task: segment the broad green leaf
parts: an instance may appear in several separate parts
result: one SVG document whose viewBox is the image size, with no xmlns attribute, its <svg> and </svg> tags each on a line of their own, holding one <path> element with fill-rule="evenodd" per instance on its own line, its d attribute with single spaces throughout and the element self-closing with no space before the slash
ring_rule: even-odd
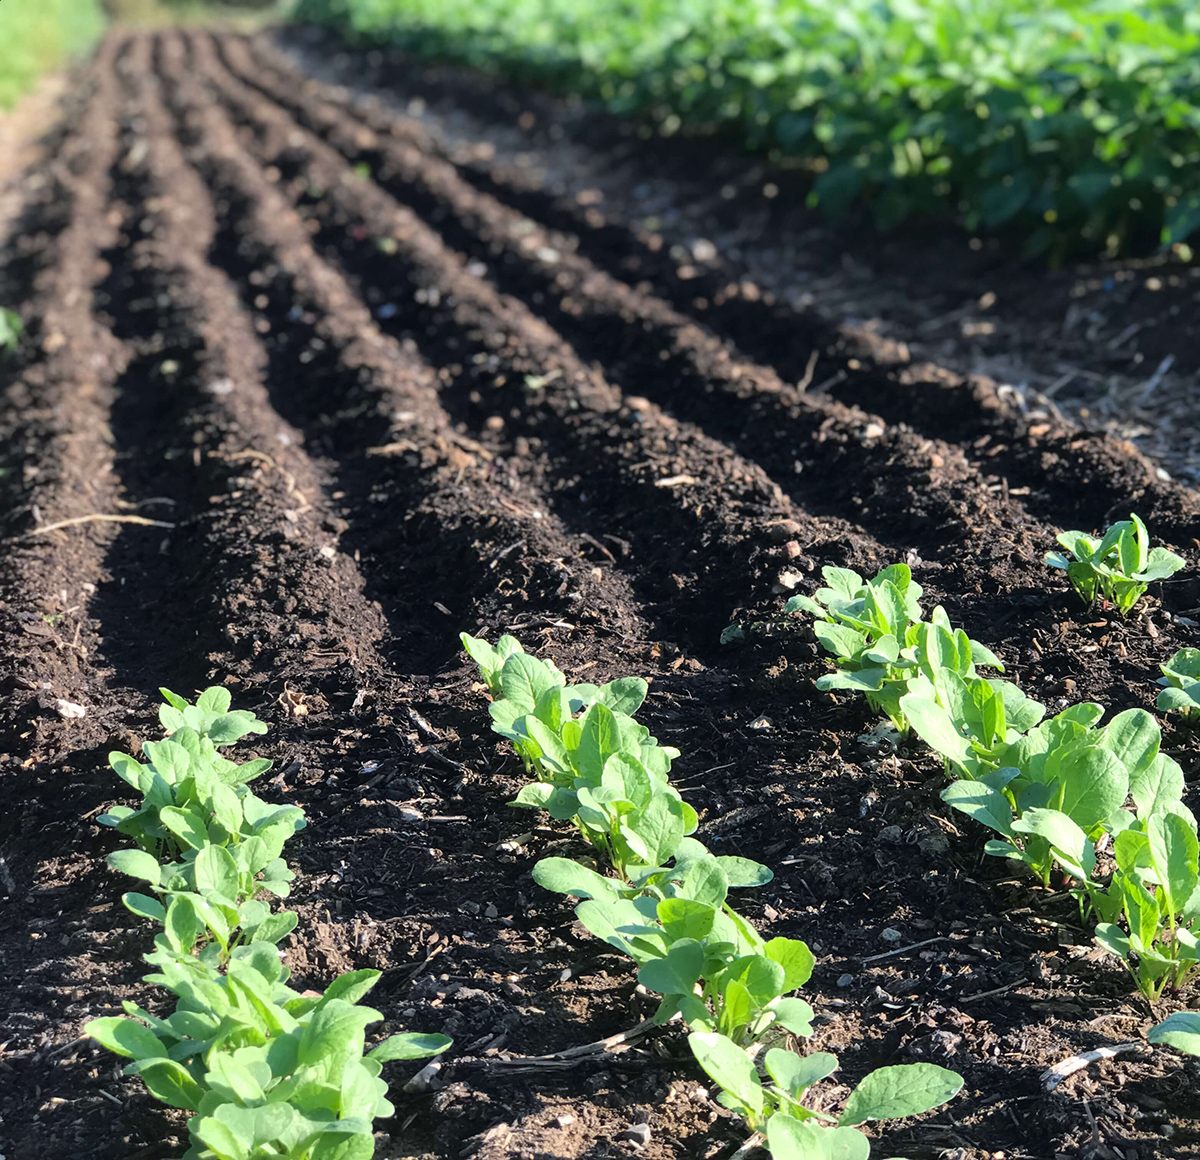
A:
<svg viewBox="0 0 1200 1160">
<path fill-rule="evenodd" d="M 1013 820 L 1011 803 L 1004 794 L 980 781 L 960 780 L 952 783 L 941 791 L 941 797 L 947 804 L 971 817 L 978 822 L 1008 838 L 1013 834 L 1012 824 Z"/>
<path fill-rule="evenodd" d="M 539 861 L 534 867 L 532 874 L 534 881 L 544 888 L 561 894 L 574 895 L 583 899 L 596 898 L 617 898 L 618 883 L 572 860 L 558 857 L 551 857 Z"/>
<path fill-rule="evenodd" d="M 408 1060 L 424 1058 L 442 1053 L 452 1045 L 452 1040 L 441 1034 L 401 1033 L 390 1036 L 371 1051 L 367 1056 L 381 1063 L 399 1060 Z"/>
<path fill-rule="evenodd" d="M 726 1037 L 717 1033 L 693 1032 L 688 1035 L 689 1046 L 703 1069 L 722 1089 L 730 1094 L 752 1113 L 756 1115 L 763 1110 L 763 1090 L 754 1066 L 745 1052 Z"/>
<path fill-rule="evenodd" d="M 324 992 L 320 1003 L 326 1004 L 334 1000 L 341 1000 L 351 1004 L 359 1003 L 373 988 L 381 977 L 381 972 L 373 969 L 361 969 L 344 973 L 336 978 Z"/>
<path fill-rule="evenodd" d="M 717 862 L 725 872 L 729 888 L 745 888 L 762 886 L 773 880 L 774 876 L 769 867 L 746 858 L 734 856 L 717 856 Z"/>
<path fill-rule="evenodd" d="M 195 880 L 197 891 L 213 891 L 230 899 L 236 898 L 239 891 L 239 880 L 236 862 L 231 854 L 224 847 L 208 844 L 197 853 L 195 861 Z"/>
<path fill-rule="evenodd" d="M 688 862 L 682 879 L 678 886 L 678 896 L 719 908 L 724 903 L 728 892 L 728 878 L 724 869 L 715 857 L 707 856 Z"/>
<path fill-rule="evenodd" d="M 1098 745 L 1090 745 L 1069 754 L 1058 766 L 1057 777 L 1062 787 L 1060 809 L 1088 832 L 1122 806 L 1128 794 L 1129 779 L 1125 765 L 1110 752 Z"/>
<path fill-rule="evenodd" d="M 741 983 L 735 980 L 722 984 L 721 1001 L 719 1008 L 720 1016 L 717 1030 L 724 1035 L 734 1037 L 739 1028 L 747 1026 L 751 1021 L 757 1006 L 747 988 Z"/>
<path fill-rule="evenodd" d="M 797 1101 L 806 1088 L 826 1078 L 835 1071 L 838 1065 L 837 1057 L 829 1053 L 819 1052 L 804 1056 L 778 1048 L 772 1048 L 766 1052 L 765 1065 L 768 1073 L 780 1088 Z"/>
<path fill-rule="evenodd" d="M 684 836 L 685 824 L 683 813 L 678 800 L 661 791 L 653 797 L 644 811 L 636 817 L 629 820 L 630 826 L 641 840 L 647 852 L 645 860 L 649 865 L 660 865 L 673 857 L 680 842 Z"/>
<path fill-rule="evenodd" d="M 1143 709 L 1130 709 L 1116 715 L 1103 731 L 1101 741 L 1102 746 L 1121 760 L 1127 768 L 1131 782 L 1135 776 L 1147 770 L 1157 757 L 1161 740 L 1161 731 L 1153 716 Z"/>
<path fill-rule="evenodd" d="M 1189 1011 L 1183 1011 L 1174 1013 L 1151 1029 L 1146 1036 L 1151 1043 L 1163 1043 L 1194 1056 L 1200 1056 L 1200 1013 Z"/>
<path fill-rule="evenodd" d="M 204 1090 L 182 1064 L 168 1059 L 154 1059 L 130 1065 L 140 1076 L 146 1087 L 155 1098 L 173 1107 L 195 1111 L 204 1095 Z"/>
<path fill-rule="evenodd" d="M 657 906 L 657 915 L 665 930 L 670 941 L 685 939 L 701 941 L 711 933 L 716 913 L 713 906 L 683 898 L 673 897 L 660 901 Z"/>
<path fill-rule="evenodd" d="M 920 1114 L 947 1103 L 963 1086 L 963 1079 L 955 1073 L 932 1064 L 921 1063 L 884 1067 L 868 1074 L 853 1091 L 838 1122 L 842 1126 L 850 1126 L 872 1120 L 880 1120 Z"/>
<path fill-rule="evenodd" d="M 1040 836 L 1065 857 L 1060 860 L 1084 882 L 1090 879 L 1095 868 L 1096 860 L 1094 848 L 1084 832 L 1069 816 L 1057 810 L 1035 808 L 1026 811 L 1020 818 L 1013 821 L 1012 828 L 1016 832 Z"/>
<path fill-rule="evenodd" d="M 244 1104 L 251 1104 L 264 1101 L 265 1094 L 261 1086 L 249 1069 L 237 1062 L 230 1054 L 214 1051 L 208 1056 L 208 1070 L 205 1080 L 207 1086 L 231 1100 Z"/>
<path fill-rule="evenodd" d="M 522 713 L 533 713 L 539 698 L 547 689 L 565 684 L 562 675 L 540 660 L 523 653 L 510 655 L 500 671 L 499 686 L 504 698 L 520 708 Z"/>
<path fill-rule="evenodd" d="M 600 688 L 600 700 L 615 713 L 621 713 L 631 716 L 641 707 L 647 697 L 648 685 L 644 679 L 634 677 L 614 680 Z"/>
<path fill-rule="evenodd" d="M 813 1034 L 812 1021 L 815 1015 L 812 1008 L 806 1001 L 793 997 L 786 997 L 778 1000 L 771 1007 L 776 1023 L 799 1037 L 807 1037 Z"/>
<path fill-rule="evenodd" d="M 208 831 L 200 817 L 189 810 L 171 806 L 161 809 L 159 813 L 160 820 L 181 842 L 187 848 L 199 850 L 209 843 Z"/>
<path fill-rule="evenodd" d="M 642 965 L 638 973 L 638 982 L 648 989 L 664 995 L 690 993 L 701 974 L 704 962 L 704 947 L 695 939 L 680 939 L 673 942 L 664 958 L 651 959 Z"/>
<path fill-rule="evenodd" d="M 810 979 L 815 963 L 815 958 L 807 944 L 799 940 L 777 937 L 767 941 L 762 952 L 770 959 L 783 967 L 784 973 L 782 992 L 787 993 L 804 985 Z"/>
<path fill-rule="evenodd" d="M 160 885 L 162 872 L 158 861 L 149 852 L 138 850 L 121 850 L 112 852 L 107 858 L 107 864 L 116 871 L 147 881 L 153 886 Z"/>
<path fill-rule="evenodd" d="M 1177 915 L 1198 885 L 1198 855 L 1200 848 L 1195 829 L 1177 814 L 1154 814 L 1147 820 L 1146 829 L 1150 852 L 1159 882 L 1166 893 L 1168 914 Z"/>
<path fill-rule="evenodd" d="M 782 965 L 763 954 L 753 954 L 740 957 L 728 966 L 721 978 L 721 985 L 725 986 L 732 981 L 738 981 L 744 985 L 757 1006 L 764 1006 L 780 996 L 784 992 L 785 971 Z"/>
<path fill-rule="evenodd" d="M 1144 819 L 1181 800 L 1185 784 L 1182 770 L 1177 761 L 1161 752 L 1155 760 L 1130 779 L 1130 793 L 1137 808 L 1138 816 Z"/>
<path fill-rule="evenodd" d="M 776 1113 L 767 1122 L 768 1144 L 773 1160 L 860 1160 L 868 1160 L 870 1148 L 867 1138 L 852 1128 L 820 1128 L 812 1120 L 802 1121 L 783 1113 Z"/>
<path fill-rule="evenodd" d="M 129 892 L 122 895 L 122 903 L 133 913 L 160 923 L 165 919 L 166 910 L 162 903 L 155 899 L 140 893 Z"/>
<path fill-rule="evenodd" d="M 165 1057 L 168 1050 L 154 1033 L 140 1022 L 122 1017 L 102 1017 L 85 1024 L 84 1031 L 87 1036 L 94 1039 L 107 1049 L 125 1058 L 138 1059 Z"/>
</svg>

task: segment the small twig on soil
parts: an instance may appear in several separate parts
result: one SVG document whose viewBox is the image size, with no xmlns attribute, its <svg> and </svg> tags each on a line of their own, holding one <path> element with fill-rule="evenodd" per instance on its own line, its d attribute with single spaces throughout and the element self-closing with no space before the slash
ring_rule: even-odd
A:
<svg viewBox="0 0 1200 1160">
<path fill-rule="evenodd" d="M 657 1026 L 653 1018 L 646 1020 L 630 1029 L 598 1041 L 543 1056 L 522 1056 L 505 1059 L 483 1060 L 476 1061 L 489 1067 L 519 1070 L 554 1069 L 566 1069 L 596 1057 L 619 1053 L 618 1049 L 631 1045 L 643 1037 Z M 457 1060 L 459 1064 L 469 1061 Z"/>
<path fill-rule="evenodd" d="M 801 380 L 797 383 L 797 391 L 801 393 L 805 392 L 812 383 L 815 369 L 819 358 L 820 350 L 814 350 L 808 359 L 804 375 Z"/>
<path fill-rule="evenodd" d="M 890 958 L 903 953 L 938 943 L 945 941 L 950 941 L 949 936 L 939 936 L 898 948 L 872 956 L 859 959 L 860 963 L 866 964 Z"/>
<path fill-rule="evenodd" d="M 175 523 L 155 520 L 140 516 L 98 513 L 76 517 L 41 526 L 30 531 L 28 535 L 35 536 L 70 527 L 96 522 L 124 523 L 145 526 L 172 529 L 176 527 Z"/>
<path fill-rule="evenodd" d="M 1005 993 L 1015 988 L 1026 984 L 1027 980 L 1020 980 L 994 989 L 964 997 L 959 1000 L 960 1003 L 970 1003 L 988 997 L 1000 994 Z"/>
<path fill-rule="evenodd" d="M 1119 1044 L 1112 1046 L 1099 1048 L 1070 1057 L 1046 1070 L 1041 1077 L 1042 1088 L 1048 1092 L 1055 1090 L 1063 1080 L 1093 1063 L 1143 1048 L 1145 1044 L 1139 1041 Z"/>
</svg>

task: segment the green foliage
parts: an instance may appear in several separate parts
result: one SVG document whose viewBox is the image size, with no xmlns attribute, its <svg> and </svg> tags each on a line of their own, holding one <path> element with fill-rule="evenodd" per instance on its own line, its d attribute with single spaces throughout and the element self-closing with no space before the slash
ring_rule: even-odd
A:
<svg viewBox="0 0 1200 1160">
<path fill-rule="evenodd" d="M 293 912 L 272 913 L 257 892 L 285 895 L 293 876 L 280 856 L 284 842 L 304 824 L 298 807 L 271 807 L 250 793 L 246 783 L 270 767 L 261 760 L 239 766 L 217 755 L 217 749 L 268 727 L 247 711 L 231 711 L 228 690 L 209 688 L 193 705 L 165 689 L 160 719 L 169 737 L 143 746 L 149 762 L 143 766 L 124 754 L 111 754 L 112 768 L 143 794 L 142 809 L 116 808 L 101 820 L 134 838 L 139 848 L 115 852 L 108 860 L 113 868 L 148 882 L 158 897 L 134 893 L 123 896 L 129 910 L 162 926 L 145 961 L 157 968 L 144 981 L 161 985 L 176 997 L 176 1011 L 162 1019 L 127 1001 L 125 1015 L 89 1021 L 85 1033 L 129 1062 L 124 1073 L 139 1075 L 155 1099 L 194 1113 L 188 1124 L 192 1142 L 184 1160 L 365 1160 L 374 1153 L 373 1118 L 394 1114 L 381 1073 L 383 1062 L 436 1055 L 451 1044 L 441 1035 L 396 1034 L 365 1054 L 365 1028 L 384 1016 L 358 1004 L 379 978 L 377 970 L 340 975 L 321 996 L 287 988 L 289 974 L 275 945 L 297 925 Z M 159 856 L 170 849 L 180 860 L 160 865 Z"/>
<path fill-rule="evenodd" d="M 885 713 L 900 732 L 907 732 L 910 723 L 905 706 L 906 694 L 914 693 L 939 705 L 971 700 L 992 703 L 986 713 L 991 734 L 1006 738 L 1004 704 L 1012 704 L 1014 714 L 1040 719 L 1041 706 L 1025 701 L 1015 686 L 981 680 L 976 673 L 976 664 L 1003 669 L 999 658 L 960 629 L 955 631 L 942 607 L 935 608 L 928 622 L 922 620 L 921 587 L 913 581 L 908 565 L 894 563 L 866 582 L 853 570 L 831 567 L 821 569 L 826 582 L 813 596 L 795 595 L 785 604 L 785 612 L 806 611 L 814 617 L 813 632 L 835 660 L 837 672 L 820 677 L 815 684 L 822 690 L 849 690 L 863 693 L 872 707 Z"/>
<path fill-rule="evenodd" d="M 1160 666 L 1164 676 L 1158 680 L 1158 684 L 1165 687 L 1156 700 L 1157 708 L 1162 711 L 1179 710 L 1185 718 L 1193 719 L 1200 715 L 1200 649 L 1184 648 L 1177 651 L 1168 663 Z"/>
<path fill-rule="evenodd" d="M 532 875 L 543 888 L 580 898 L 575 914 L 590 933 L 630 957 L 638 966 L 638 983 L 661 997 L 655 1021 L 684 1020 L 697 1061 L 722 1088 L 721 1101 L 755 1129 L 766 1126 L 772 1150 L 779 1159 L 827 1157 L 830 1144 L 845 1148 L 848 1137 L 866 1147 L 866 1138 L 848 1126 L 825 1130 L 803 1151 L 795 1133 L 817 1114 L 801 1105 L 804 1090 L 836 1069 L 836 1057 L 821 1053 L 803 1057 L 775 1046 L 766 1051 L 765 1064 L 774 1082 L 764 1086 L 746 1049 L 787 1032 L 801 1038 L 812 1034 L 813 1009 L 791 993 L 808 982 L 816 960 L 805 942 L 781 937 L 764 940 L 749 921 L 729 906 L 729 891 L 769 883 L 772 871 L 759 863 L 737 856 L 715 856 L 693 837 L 697 815 L 666 780 L 676 750 L 661 747 L 633 717 L 647 695 L 647 682 L 629 677 L 602 685 L 569 685 L 555 665 L 527 655 L 515 639 L 503 636 L 495 647 L 463 633 L 462 640 L 492 694 L 493 730 L 511 742 L 535 780 L 523 788 L 513 805 L 547 809 L 555 819 L 574 821 L 582 835 L 610 862 L 615 878 L 560 856 L 541 860 Z M 949 1099 L 963 1083 L 957 1075 L 926 1064 L 883 1069 L 864 1080 L 847 1106 L 843 1124 L 924 1111 Z"/>
<path fill-rule="evenodd" d="M 835 215 L 866 201 L 883 228 L 930 213 L 959 215 L 968 228 L 1012 228 L 1024 236 L 1026 253 L 1060 256 L 1074 248 L 1101 249 L 1181 241 L 1200 228 L 1200 117 L 1193 97 L 1200 80 L 1200 12 L 1180 0 L 1060 0 L 1048 5 L 1029 0 L 850 0 L 837 4 L 797 0 L 538 0 L 295 0 L 296 18 L 329 23 L 357 36 L 596 98 L 615 114 L 643 116 L 665 135 L 682 127 L 733 130 L 751 147 L 797 158 L 814 177 L 810 199 Z"/>
<path fill-rule="evenodd" d="M 1124 616 L 1147 590 L 1149 583 L 1169 578 L 1186 565 L 1183 558 L 1162 547 L 1150 548 L 1147 529 L 1139 517 L 1131 515 L 1130 519 L 1113 524 L 1098 541 L 1079 531 L 1061 533 L 1056 539 L 1073 558 L 1058 552 L 1046 553 L 1045 562 L 1054 568 L 1065 570 L 1073 587 L 1085 604 L 1090 604 L 1099 596 L 1115 605 Z"/>
<path fill-rule="evenodd" d="M 0 308 L 0 358 L 15 351 L 19 345 L 20 339 L 24 331 L 24 324 L 19 314 L 9 309 Z"/>
<path fill-rule="evenodd" d="M 1148 1034 L 1148 1038 L 1151 1043 L 1164 1043 L 1190 1055 L 1200 1056 L 1200 1013 L 1187 1011 L 1175 1013 L 1152 1028 Z"/>
<path fill-rule="evenodd" d="M 9 1 L 0 5 L 0 108 L 8 107 L 37 80 L 39 75 L 62 64 L 67 57 L 90 48 L 103 30 L 104 20 L 101 4 L 96 0 L 39 0 L 33 3 Z M 5 345 L 0 323 L 0 346 Z"/>
</svg>

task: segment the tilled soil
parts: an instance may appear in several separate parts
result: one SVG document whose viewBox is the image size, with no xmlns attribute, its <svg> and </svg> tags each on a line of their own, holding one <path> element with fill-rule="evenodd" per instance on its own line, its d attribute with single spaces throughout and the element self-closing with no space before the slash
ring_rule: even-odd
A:
<svg viewBox="0 0 1200 1160">
<path fill-rule="evenodd" d="M 221 34 L 110 37 L 75 88 L 50 161 L 22 181 L 23 207 L 6 241 L 0 300 L 23 303 L 28 338 L 0 368 L 2 752 L 0 1147 L 7 1159 L 168 1156 L 181 1152 L 184 1127 L 79 1034 L 84 1021 L 131 998 L 155 1008 L 138 963 L 149 943 L 102 862 L 115 840 L 93 820 L 120 792 L 105 757 L 155 735 L 156 686 L 187 692 L 218 682 L 273 724 L 269 737 L 240 749 L 277 761 L 267 794 L 304 806 L 310 826 L 293 845 L 301 923 L 287 956 L 299 984 L 320 987 L 342 970 L 375 966 L 387 1027 L 443 1031 L 456 1039 L 434 1094 L 401 1095 L 379 1138 L 382 1157 L 728 1157 L 742 1140 L 736 1123 L 711 1100 L 679 1034 L 663 1031 L 623 1052 L 533 1061 L 631 1028 L 650 1010 L 629 965 L 574 926 L 569 904 L 534 887 L 528 873 L 539 856 L 576 850 L 565 831 L 506 808 L 522 770 L 489 733 L 485 695 L 458 647 L 457 632 L 512 633 L 579 680 L 640 673 L 653 680 L 644 718 L 663 742 L 682 748 L 677 783 L 701 813 L 703 841 L 768 861 L 777 877 L 744 904 L 764 930 L 809 940 L 820 962 L 806 993 L 820 1014 L 812 1046 L 841 1056 L 830 1105 L 870 1068 L 926 1058 L 960 1070 L 967 1085 L 949 1108 L 880 1131 L 879 1154 L 918 1157 L 1191 1157 L 1200 1141 L 1196 1066 L 1165 1051 L 1128 1051 L 1045 1092 L 1040 1073 L 1075 1052 L 1138 1040 L 1154 1018 L 1115 963 L 1099 956 L 1067 896 L 1042 894 L 981 853 L 981 834 L 940 803 L 941 770 L 916 744 L 888 756 L 864 734 L 875 722 L 864 704 L 817 694 L 811 681 L 827 668 L 804 625 L 780 613 L 786 590 L 810 590 L 826 563 L 870 571 L 898 559 L 1041 700 L 1153 707 L 1157 666 L 1192 637 L 1200 590 L 1190 572 L 1160 587 L 1128 621 L 1081 607 L 1040 561 L 1060 527 L 1097 528 L 1136 509 L 1158 539 L 1197 559 L 1200 504 L 1126 444 L 1023 413 L 988 381 L 844 356 L 834 390 L 808 392 L 803 370 L 829 337 L 824 323 L 693 282 L 684 293 L 673 263 L 613 225 L 587 242 L 535 214 L 519 183 L 457 163 L 411 118 L 357 109 L 343 93 L 307 80 L 271 44 Z M 1164 744 L 1194 773 L 1196 742 L 1170 727 Z M 652 1130 L 644 1147 L 620 1138 L 636 1122 Z M 731 622 L 746 628 L 744 643 L 718 643 Z"/>
</svg>

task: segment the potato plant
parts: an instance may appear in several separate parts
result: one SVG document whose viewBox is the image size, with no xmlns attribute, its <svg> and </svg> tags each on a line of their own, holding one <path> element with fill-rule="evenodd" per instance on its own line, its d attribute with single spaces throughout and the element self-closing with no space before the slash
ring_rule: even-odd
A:
<svg viewBox="0 0 1200 1160">
<path fill-rule="evenodd" d="M 158 969 L 144 977 L 176 997 L 175 1011 L 162 1019 L 127 1000 L 124 1015 L 91 1020 L 84 1033 L 129 1062 L 124 1073 L 139 1075 L 152 1095 L 168 1105 L 190 1111 L 188 1160 L 365 1160 L 374 1154 L 373 1119 L 394 1114 L 380 1070 L 387 1061 L 422 1058 L 445 1050 L 451 1042 L 441 1035 L 398 1034 L 366 1052 L 366 1027 L 384 1016 L 359 1002 L 380 977 L 377 971 L 354 971 L 337 978 L 322 995 L 287 988 L 288 973 L 276 944 L 297 925 L 294 913 L 272 913 L 257 893 L 284 895 L 292 876 L 280 855 L 284 842 L 304 824 L 298 807 L 271 807 L 249 792 L 246 782 L 269 769 L 269 762 L 234 763 L 218 756 L 217 749 L 267 727 L 250 713 L 229 711 L 229 692 L 212 687 L 193 705 L 163 689 L 168 704 L 159 715 L 169 737 L 145 744 L 146 765 L 121 754 L 110 755 L 114 770 L 143 794 L 142 808 L 114 808 L 104 821 L 130 836 L 141 848 L 111 854 L 109 862 L 116 869 L 147 881 L 158 897 L 127 893 L 123 900 L 131 911 L 162 926 L 145 961 Z M 164 853 L 175 853 L 180 860 L 160 865 Z"/>
<path fill-rule="evenodd" d="M 751 1053 L 789 1033 L 802 1039 L 812 1034 L 813 1008 L 792 993 L 810 979 L 816 959 L 803 941 L 781 937 L 766 940 L 729 903 L 730 890 L 761 886 L 773 878 L 770 869 L 747 858 L 714 855 L 693 836 L 697 816 L 666 779 L 677 750 L 662 748 L 632 716 L 646 699 L 647 682 L 629 678 L 602 685 L 571 685 L 554 665 L 529 656 L 511 636 L 494 646 L 463 633 L 462 640 L 492 695 L 493 730 L 510 741 L 535 780 L 523 788 L 512 805 L 547 809 L 555 819 L 574 821 L 582 836 L 607 857 L 613 877 L 566 858 L 550 857 L 537 862 L 532 876 L 543 888 L 580 898 L 575 915 L 591 934 L 623 952 L 637 964 L 639 984 L 661 997 L 654 1018 L 660 1024 L 679 1018 L 689 1027 L 689 1042 L 700 1065 L 722 1089 L 721 1102 L 741 1115 L 752 1130 L 764 1129 L 776 1160 L 822 1160 L 833 1155 L 865 1159 L 870 1145 L 852 1124 L 926 1111 L 950 1099 L 963 1084 L 956 1074 L 925 1064 L 880 1069 L 862 1081 L 837 1126 L 828 1127 L 801 1102 L 805 1090 L 837 1068 L 836 1058 L 820 1052 L 805 1057 L 774 1045 L 766 1052 L 767 1084 L 760 1078 Z"/>
<path fill-rule="evenodd" d="M 1167 579 L 1186 565 L 1183 558 L 1163 547 L 1150 548 L 1148 531 L 1140 517 L 1131 514 L 1130 519 L 1113 524 L 1099 541 L 1079 531 L 1064 532 L 1056 538 L 1068 553 L 1048 552 L 1044 561 L 1053 568 L 1066 571 L 1070 583 L 1085 604 L 1091 605 L 1098 596 L 1112 603 L 1124 617 L 1147 590 L 1150 583 Z"/>
</svg>

